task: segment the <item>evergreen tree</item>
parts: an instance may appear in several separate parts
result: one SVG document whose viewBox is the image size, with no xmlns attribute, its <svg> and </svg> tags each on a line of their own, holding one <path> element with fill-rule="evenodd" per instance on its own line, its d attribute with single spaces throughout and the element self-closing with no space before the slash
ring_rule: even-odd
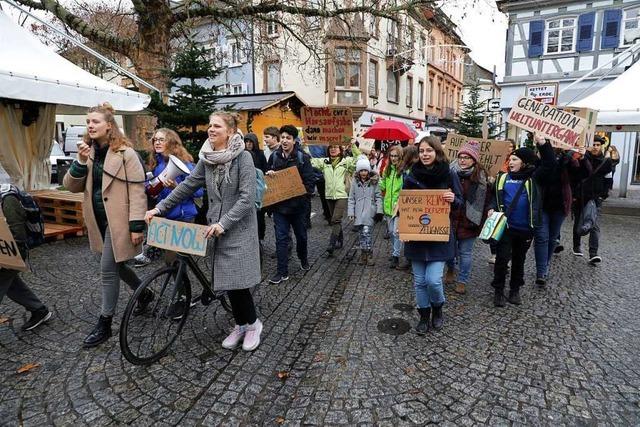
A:
<svg viewBox="0 0 640 427">
<path fill-rule="evenodd" d="M 469 87 L 469 97 L 467 102 L 462 106 L 462 110 L 459 116 L 458 125 L 458 132 L 463 135 L 470 137 L 482 137 L 482 126 L 484 115 L 485 107 L 484 103 L 480 101 L 480 89 L 478 81 L 476 79 L 473 84 Z"/>
<path fill-rule="evenodd" d="M 170 128 L 177 131 L 188 151 L 196 158 L 203 141 L 207 138 L 206 126 L 208 125 L 210 113 L 214 110 L 217 97 L 217 87 L 211 83 L 222 71 L 216 68 L 214 61 L 210 59 L 206 50 L 190 41 L 186 48 L 177 54 L 173 68 L 168 74 L 170 81 L 170 92 L 168 105 L 164 104 L 157 93 L 152 96 L 152 101 L 149 109 L 158 117 L 158 126 Z"/>
</svg>

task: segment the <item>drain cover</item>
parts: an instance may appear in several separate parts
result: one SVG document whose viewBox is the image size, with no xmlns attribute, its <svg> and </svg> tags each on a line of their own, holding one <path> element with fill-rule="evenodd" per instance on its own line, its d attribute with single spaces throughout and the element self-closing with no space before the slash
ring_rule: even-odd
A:
<svg viewBox="0 0 640 427">
<path fill-rule="evenodd" d="M 378 322 L 377 328 L 380 332 L 392 335 L 400 335 L 404 334 L 410 330 L 410 326 L 408 322 L 402 319 L 398 318 L 392 318 L 390 319 L 384 319 Z"/>
<path fill-rule="evenodd" d="M 414 310 L 414 306 L 410 305 L 411 304 L 397 303 L 399 304 L 394 304 L 393 307 L 395 309 L 404 312 L 411 312 Z"/>
</svg>

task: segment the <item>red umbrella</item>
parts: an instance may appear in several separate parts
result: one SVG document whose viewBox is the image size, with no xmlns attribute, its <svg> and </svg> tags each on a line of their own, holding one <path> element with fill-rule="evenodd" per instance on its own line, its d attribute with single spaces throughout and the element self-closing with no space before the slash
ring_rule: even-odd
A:
<svg viewBox="0 0 640 427">
<path fill-rule="evenodd" d="M 415 138 L 416 134 L 408 126 L 401 122 L 392 120 L 382 120 L 374 123 L 361 137 L 372 139 L 381 140 L 393 140 L 406 141 Z"/>
</svg>

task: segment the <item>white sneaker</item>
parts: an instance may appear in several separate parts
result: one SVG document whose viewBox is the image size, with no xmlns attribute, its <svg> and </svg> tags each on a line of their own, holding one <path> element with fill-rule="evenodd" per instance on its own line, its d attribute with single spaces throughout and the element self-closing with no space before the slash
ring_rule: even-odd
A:
<svg viewBox="0 0 640 427">
<path fill-rule="evenodd" d="M 244 337 L 243 345 L 242 347 L 244 351 L 252 351 L 256 349 L 260 343 L 260 337 L 263 327 L 262 323 L 258 318 L 253 324 L 246 327 L 246 333 Z"/>
<path fill-rule="evenodd" d="M 236 325 L 228 336 L 223 340 L 222 345 L 223 348 L 233 350 L 231 349 L 235 349 L 245 336 L 245 327 Z"/>
</svg>

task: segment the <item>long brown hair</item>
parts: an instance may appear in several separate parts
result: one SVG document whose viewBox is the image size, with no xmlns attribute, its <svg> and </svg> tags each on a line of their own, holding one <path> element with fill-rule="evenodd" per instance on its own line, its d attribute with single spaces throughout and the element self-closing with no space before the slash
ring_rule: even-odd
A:
<svg viewBox="0 0 640 427">
<path fill-rule="evenodd" d="M 410 170 L 414 163 L 419 162 L 419 151 L 417 145 L 409 145 L 403 149 L 403 155 L 401 164 L 399 170 L 400 175 L 406 171 Z"/>
<path fill-rule="evenodd" d="M 165 140 L 167 144 L 167 153 L 166 158 L 170 155 L 174 155 L 184 162 L 193 162 L 193 158 L 184 147 L 178 134 L 173 130 L 166 128 L 159 128 L 154 133 L 154 138 L 157 133 L 163 132 L 165 136 Z M 148 166 L 149 170 L 153 170 L 157 165 L 156 155 L 153 145 L 153 140 L 150 140 L 151 145 L 148 149 Z"/>
<path fill-rule="evenodd" d="M 420 140 L 417 146 L 419 151 L 420 144 L 425 143 L 431 147 L 435 151 L 436 155 L 435 162 L 442 162 L 449 163 L 448 159 L 445 153 L 439 137 L 435 136 L 428 136 Z"/>
<path fill-rule="evenodd" d="M 111 150 L 115 152 L 119 150 L 123 147 L 132 147 L 131 143 L 125 135 L 121 131 L 115 120 L 115 110 L 109 103 L 105 102 L 100 105 L 89 108 L 86 114 L 94 113 L 98 113 L 102 115 L 105 121 L 111 125 L 111 128 L 108 132 L 108 138 L 107 142 L 111 149 Z M 83 137 L 83 142 L 88 145 L 91 145 L 91 139 L 87 131 Z"/>
<path fill-rule="evenodd" d="M 392 164 L 391 165 L 391 160 L 390 155 L 395 152 L 398 156 L 398 167 L 396 167 L 396 173 L 399 177 L 402 173 L 402 168 L 404 157 L 404 152 L 403 148 L 399 145 L 394 145 L 389 149 L 388 153 L 389 159 L 389 163 L 383 172 L 383 176 L 385 177 L 389 176 Z"/>
</svg>

